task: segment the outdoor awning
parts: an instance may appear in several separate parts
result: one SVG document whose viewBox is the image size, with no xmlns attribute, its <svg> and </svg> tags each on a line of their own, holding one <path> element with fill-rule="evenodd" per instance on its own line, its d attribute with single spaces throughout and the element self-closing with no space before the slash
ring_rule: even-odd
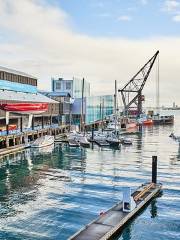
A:
<svg viewBox="0 0 180 240">
<path fill-rule="evenodd" d="M 17 92 L 13 91 L 4 90 L 0 90 L 0 101 L 11 101 L 24 102 L 28 102 L 45 103 L 58 103 L 58 102 L 39 93 L 34 94 L 32 93 Z"/>
</svg>

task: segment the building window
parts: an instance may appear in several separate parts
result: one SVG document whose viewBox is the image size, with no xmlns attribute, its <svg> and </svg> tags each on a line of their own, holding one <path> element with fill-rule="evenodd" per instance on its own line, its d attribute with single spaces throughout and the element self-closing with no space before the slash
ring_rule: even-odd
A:
<svg viewBox="0 0 180 240">
<path fill-rule="evenodd" d="M 57 81 L 59 82 L 56 82 L 56 90 L 61 90 L 61 82 Z"/>
<path fill-rule="evenodd" d="M 66 82 L 66 90 L 70 90 L 71 88 L 71 82 Z"/>
</svg>

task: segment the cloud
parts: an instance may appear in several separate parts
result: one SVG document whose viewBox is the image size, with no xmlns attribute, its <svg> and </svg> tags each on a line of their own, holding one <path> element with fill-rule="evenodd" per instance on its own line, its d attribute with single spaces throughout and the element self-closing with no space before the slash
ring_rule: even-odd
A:
<svg viewBox="0 0 180 240">
<path fill-rule="evenodd" d="M 172 15 L 173 15 L 172 18 L 173 21 L 176 22 L 180 22 L 180 2 L 175 0 L 166 0 L 164 3 L 164 7 L 161 9 L 165 12 L 167 12 Z"/>
<path fill-rule="evenodd" d="M 103 1 L 95 1 L 97 2 L 93 2 L 92 5 L 94 7 L 103 8 L 105 5 Z"/>
<path fill-rule="evenodd" d="M 177 11 L 180 6 L 180 2 L 175 0 L 166 0 L 164 3 L 164 5 L 163 10 L 167 12 L 173 12 Z"/>
<path fill-rule="evenodd" d="M 171 19 L 176 22 L 180 22 L 180 15 L 176 15 Z"/>
<path fill-rule="evenodd" d="M 100 13 L 97 15 L 98 17 L 107 18 L 111 17 L 111 14 L 107 12 L 103 12 L 105 13 Z"/>
<path fill-rule="evenodd" d="M 97 94 L 108 93 L 112 94 L 114 90 L 114 80 L 117 79 L 119 88 L 125 84 L 153 54 L 158 48 L 160 51 L 160 67 L 161 103 L 165 104 L 176 100 L 177 104 L 180 104 L 179 94 L 180 90 L 179 77 L 179 71 L 180 61 L 179 57 L 180 47 L 180 38 L 158 37 L 150 39 L 137 40 L 121 38 L 122 37 L 113 38 L 93 37 L 78 33 L 73 30 L 71 23 L 71 18 L 62 10 L 49 5 L 45 1 L 31 0 L 0 0 L 0 36 L 4 36 L 5 40 L 0 39 L 0 53 L 1 51 L 0 65 L 6 66 L 32 74 L 39 77 L 38 85 L 40 89 L 49 90 L 51 85 L 50 78 L 53 76 L 60 76 L 69 78 L 73 76 L 80 77 L 84 77 L 91 83 L 92 93 Z M 144 89 L 147 104 L 152 106 L 152 100 L 155 95 L 155 65 Z"/>
<path fill-rule="evenodd" d="M 148 0 L 140 0 L 140 3 L 143 5 L 147 5 L 148 4 Z"/>
<path fill-rule="evenodd" d="M 131 21 L 132 19 L 132 17 L 128 15 L 124 15 L 120 16 L 116 19 L 119 21 Z"/>
</svg>

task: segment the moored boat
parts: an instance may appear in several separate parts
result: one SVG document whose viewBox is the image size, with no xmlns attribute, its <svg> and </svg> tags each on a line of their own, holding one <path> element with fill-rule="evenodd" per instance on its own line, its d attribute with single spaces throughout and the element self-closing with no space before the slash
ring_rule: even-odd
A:
<svg viewBox="0 0 180 240">
<path fill-rule="evenodd" d="M 75 139 L 69 139 L 68 142 L 69 146 L 72 147 L 79 147 L 80 146 L 79 142 Z"/>
<path fill-rule="evenodd" d="M 118 139 L 110 138 L 110 137 L 106 139 L 108 140 L 106 140 L 109 144 L 111 147 L 118 147 L 120 145 L 120 141 Z"/>
<path fill-rule="evenodd" d="M 153 119 L 147 115 L 145 114 L 141 114 L 139 118 L 137 120 L 139 125 L 148 126 L 149 125 L 153 125 Z"/>
<path fill-rule="evenodd" d="M 132 141 L 130 138 L 121 138 L 121 143 L 124 145 L 132 145 L 133 142 Z"/>
<path fill-rule="evenodd" d="M 31 145 L 31 147 L 35 148 L 39 148 L 48 146 L 53 144 L 54 142 L 54 136 L 46 135 L 44 136 L 43 136 L 35 140 Z"/>
<path fill-rule="evenodd" d="M 90 147 L 90 143 L 85 135 L 74 131 L 70 133 L 67 138 L 68 139 L 69 145 L 75 146 L 79 146 L 80 145 L 84 147 Z"/>
<path fill-rule="evenodd" d="M 79 142 L 82 147 L 90 147 L 90 143 L 87 138 L 86 136 L 83 136 L 79 138 Z"/>
<path fill-rule="evenodd" d="M 156 114 L 158 115 L 153 115 L 153 120 L 154 124 L 163 124 L 161 125 L 166 124 L 174 124 L 174 115 L 162 115 Z"/>
</svg>

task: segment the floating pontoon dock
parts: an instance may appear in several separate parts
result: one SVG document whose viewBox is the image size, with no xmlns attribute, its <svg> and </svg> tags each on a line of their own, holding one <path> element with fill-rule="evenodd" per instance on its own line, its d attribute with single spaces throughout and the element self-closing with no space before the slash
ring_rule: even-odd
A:
<svg viewBox="0 0 180 240">
<path fill-rule="evenodd" d="M 138 188 L 135 192 L 130 195 L 130 202 L 126 202 L 126 199 L 118 203 L 106 212 L 101 215 L 91 223 L 87 225 L 73 236 L 68 239 L 70 240 L 106 240 L 111 239 L 118 233 L 119 233 L 123 226 L 125 228 L 126 223 L 138 213 L 146 204 L 152 200 L 152 198 L 156 197 L 161 190 L 162 185 L 156 183 L 157 167 L 157 157 L 154 155 L 152 165 L 152 182 L 150 183 L 144 184 Z M 132 202 L 134 204 L 134 207 L 129 206 Z"/>
</svg>

